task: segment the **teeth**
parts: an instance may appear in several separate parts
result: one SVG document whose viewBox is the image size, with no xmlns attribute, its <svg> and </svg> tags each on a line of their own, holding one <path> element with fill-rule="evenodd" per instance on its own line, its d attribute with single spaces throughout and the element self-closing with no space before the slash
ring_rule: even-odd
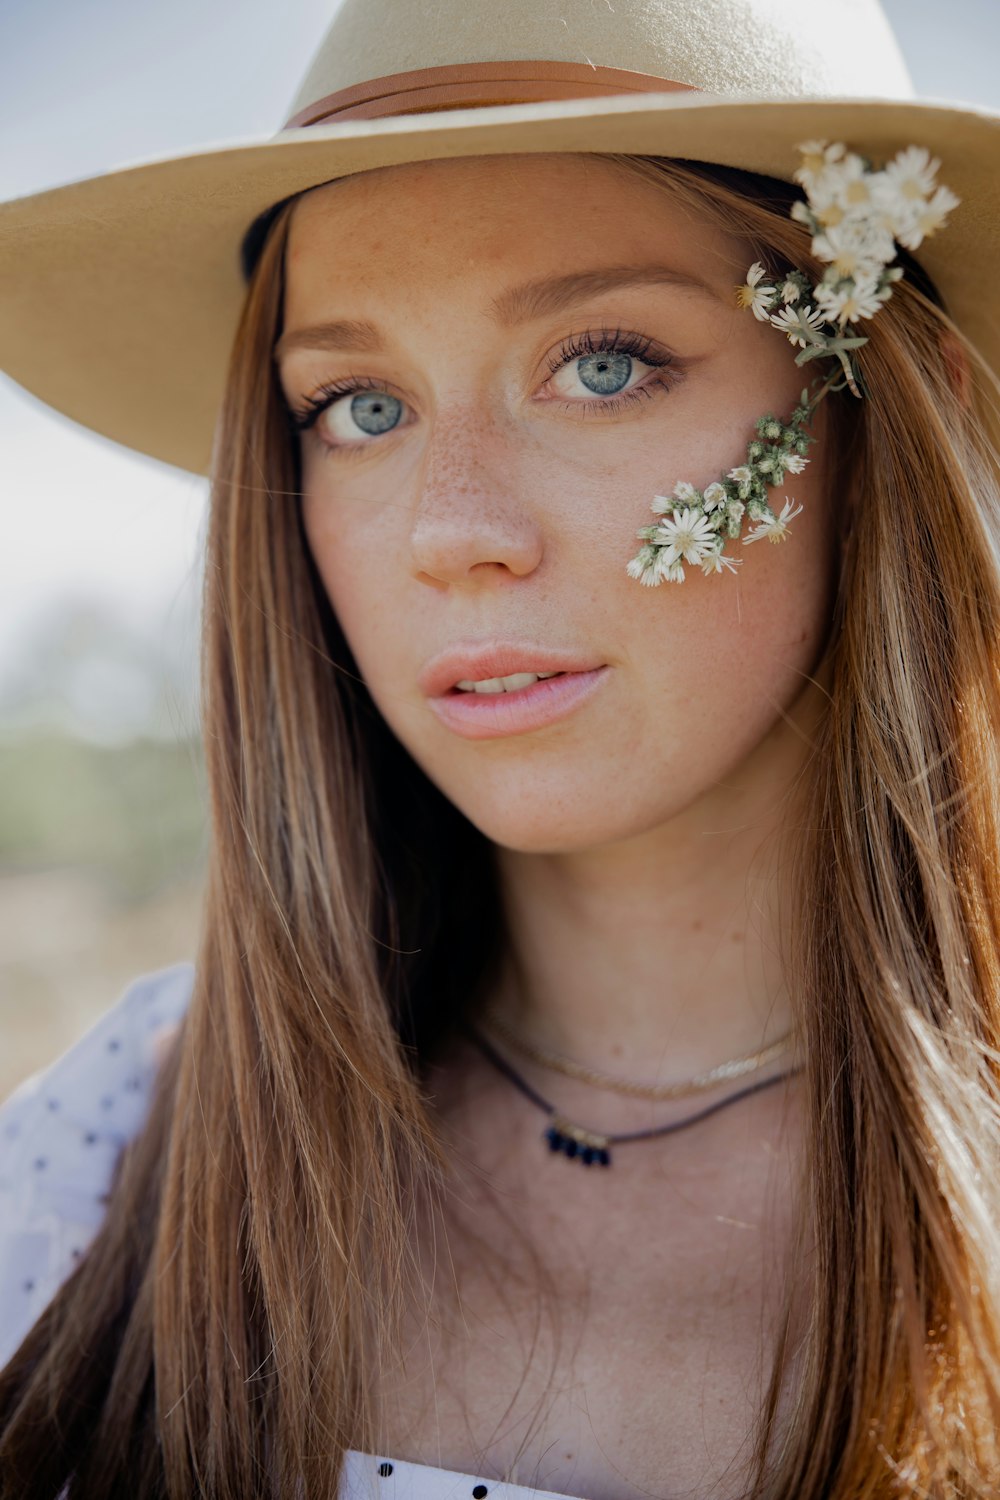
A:
<svg viewBox="0 0 1000 1500">
<path fill-rule="evenodd" d="M 475 681 L 471 680 L 461 680 L 456 683 L 457 689 L 467 692 L 488 693 L 496 694 L 506 691 L 514 691 L 533 685 L 536 681 L 562 674 L 555 672 L 534 673 L 528 672 L 521 672 L 502 677 Z"/>
</svg>

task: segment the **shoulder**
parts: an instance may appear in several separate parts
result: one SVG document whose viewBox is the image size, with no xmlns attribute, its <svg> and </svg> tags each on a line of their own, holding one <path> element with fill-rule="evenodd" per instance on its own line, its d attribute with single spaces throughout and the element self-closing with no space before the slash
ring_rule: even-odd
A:
<svg viewBox="0 0 1000 1500">
<path fill-rule="evenodd" d="M 193 988 L 194 965 L 187 960 L 135 978 L 103 1016 L 70 1049 L 24 1081 L 0 1106 L 0 1368 L 68 1276 L 101 1224 L 106 1196 L 119 1153 L 144 1124 L 161 1049 L 184 1015 Z"/>
</svg>

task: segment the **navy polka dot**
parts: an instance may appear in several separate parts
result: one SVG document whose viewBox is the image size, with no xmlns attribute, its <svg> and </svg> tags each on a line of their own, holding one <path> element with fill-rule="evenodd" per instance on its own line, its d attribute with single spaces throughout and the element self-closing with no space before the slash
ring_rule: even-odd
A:
<svg viewBox="0 0 1000 1500">
<path fill-rule="evenodd" d="M 72 1259 L 76 1260 L 80 1258 L 82 1252 L 80 1248 L 74 1248 L 71 1252 Z"/>
<path fill-rule="evenodd" d="M 116 1052 L 120 1050 L 121 1044 L 120 1040 L 116 1038 L 111 1038 L 107 1044 L 107 1050 L 110 1052 Z"/>
<path fill-rule="evenodd" d="M 27 1293 L 31 1292 L 35 1286 L 34 1280 L 29 1279 L 23 1282 L 23 1290 Z"/>
<path fill-rule="evenodd" d="M 47 1158 L 43 1157 L 37 1157 L 33 1163 L 33 1167 L 38 1170 L 43 1169 L 47 1166 Z"/>
<path fill-rule="evenodd" d="M 482 1484 L 478 1484 L 473 1488 L 472 1493 L 474 1500 L 483 1500 L 488 1494 L 488 1489 L 486 1485 Z"/>
<path fill-rule="evenodd" d="M 98 1139 L 97 1134 L 93 1131 L 87 1131 L 83 1137 L 84 1143 L 89 1145 L 95 1143 Z"/>
<path fill-rule="evenodd" d="M 391 1462 L 383 1461 L 378 1465 L 378 1472 L 381 1477 L 389 1477 L 393 1472 L 393 1466 Z"/>
<path fill-rule="evenodd" d="M 125 1080 L 125 1088 L 130 1091 L 138 1091 L 140 1087 L 140 1082 L 139 1078 L 132 1076 Z"/>
<path fill-rule="evenodd" d="M 50 1098 L 47 1102 L 47 1106 L 50 1111 L 56 1111 L 59 1107 L 59 1100 L 55 1098 Z"/>
</svg>

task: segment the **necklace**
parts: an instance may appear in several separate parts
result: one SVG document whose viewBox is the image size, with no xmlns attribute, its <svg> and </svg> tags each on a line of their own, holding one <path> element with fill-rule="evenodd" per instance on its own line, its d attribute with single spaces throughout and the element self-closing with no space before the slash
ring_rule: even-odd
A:
<svg viewBox="0 0 1000 1500">
<path fill-rule="evenodd" d="M 552 1152 L 562 1151 L 567 1158 L 579 1160 L 583 1165 L 611 1166 L 610 1146 L 672 1133 L 689 1127 L 739 1100 L 769 1088 L 802 1071 L 801 1064 L 767 1079 L 757 1081 L 681 1120 L 647 1130 L 611 1134 L 591 1130 L 574 1123 L 557 1111 L 555 1106 L 536 1092 L 469 1022 L 463 1022 L 460 1027 L 496 1068 L 510 1080 L 529 1099 L 551 1118 L 543 1137 Z"/>
<path fill-rule="evenodd" d="M 729 1060 L 683 1083 L 675 1084 L 647 1084 L 621 1079 L 537 1047 L 520 1036 L 500 1017 L 487 1012 L 485 1019 L 488 1029 L 500 1035 L 518 1051 L 544 1066 L 597 1087 L 627 1095 L 662 1101 L 690 1096 L 710 1089 L 719 1082 L 738 1077 L 757 1071 L 778 1056 L 785 1049 L 794 1033 L 790 1031 L 758 1051 Z"/>
</svg>

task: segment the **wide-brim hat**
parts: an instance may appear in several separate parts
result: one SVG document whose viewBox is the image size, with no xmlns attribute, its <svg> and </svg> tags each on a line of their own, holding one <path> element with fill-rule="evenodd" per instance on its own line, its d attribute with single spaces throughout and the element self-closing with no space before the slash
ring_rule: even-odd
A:
<svg viewBox="0 0 1000 1500">
<path fill-rule="evenodd" d="M 909 145 L 926 146 L 940 161 L 940 179 L 962 200 L 943 231 L 923 243 L 916 257 L 933 279 L 952 318 L 991 366 L 1000 371 L 1000 280 L 995 271 L 1000 223 L 1000 113 L 960 103 L 919 100 L 877 0 L 510 0 L 341 0 L 282 128 L 271 138 L 239 141 L 134 165 L 0 204 L 0 367 L 31 393 L 72 419 L 120 443 L 196 473 L 208 472 L 228 358 L 246 289 L 241 253 L 248 227 L 273 204 L 324 182 L 394 164 L 506 153 L 553 152 L 635 153 L 701 160 L 793 180 L 800 141 L 841 141 L 878 165 Z"/>
</svg>

